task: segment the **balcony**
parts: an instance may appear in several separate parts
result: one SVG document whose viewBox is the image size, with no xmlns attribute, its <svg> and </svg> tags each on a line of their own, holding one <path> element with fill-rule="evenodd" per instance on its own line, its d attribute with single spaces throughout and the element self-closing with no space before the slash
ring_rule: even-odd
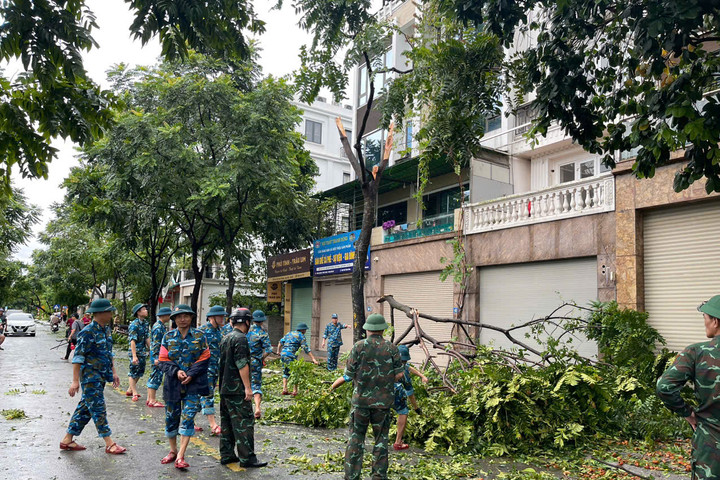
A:
<svg viewBox="0 0 720 480">
<path fill-rule="evenodd" d="M 464 234 L 478 233 L 581 216 L 613 211 L 615 207 L 614 175 L 608 173 L 597 177 L 592 177 L 534 192 L 515 195 L 496 200 L 477 203 L 466 206 L 464 212 Z"/>
<path fill-rule="evenodd" d="M 397 225 L 385 231 L 383 235 L 383 243 L 391 243 L 411 239 L 451 232 L 454 230 L 454 215 L 454 213 L 428 218 L 416 223 Z"/>
</svg>

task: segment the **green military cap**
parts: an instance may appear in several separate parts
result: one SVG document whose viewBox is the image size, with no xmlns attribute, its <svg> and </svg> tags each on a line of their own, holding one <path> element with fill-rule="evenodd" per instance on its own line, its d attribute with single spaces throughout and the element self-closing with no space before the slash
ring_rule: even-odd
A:
<svg viewBox="0 0 720 480">
<path fill-rule="evenodd" d="M 218 316 L 227 316 L 227 312 L 225 310 L 222 306 L 219 306 L 215 305 L 217 306 L 212 306 L 209 310 L 206 315 L 206 319 L 207 317 Z"/>
<path fill-rule="evenodd" d="M 116 311 L 116 308 L 112 306 L 109 300 L 101 298 L 102 299 L 97 299 L 93 301 L 89 307 L 86 312 L 89 313 L 95 313 L 111 311 Z"/>
<path fill-rule="evenodd" d="M 715 318 L 720 319 L 720 295 L 717 295 L 704 302 L 697 308 L 699 312 L 705 313 Z"/>
<path fill-rule="evenodd" d="M 262 322 L 266 321 L 266 317 L 263 311 L 259 310 L 257 310 L 252 313 L 254 323 L 255 322 Z"/>
<path fill-rule="evenodd" d="M 158 316 L 162 316 L 169 315 L 172 313 L 172 309 L 169 307 L 163 307 L 159 309 L 156 315 Z"/>
<path fill-rule="evenodd" d="M 307 324 L 303 323 L 301 323 L 297 325 L 296 330 L 308 330 L 308 328 Z"/>
<path fill-rule="evenodd" d="M 134 305 L 132 309 L 132 315 L 136 315 L 138 311 L 144 307 L 147 307 L 147 304 L 143 303 L 139 303 L 135 305 Z"/>
<path fill-rule="evenodd" d="M 367 331 L 381 331 L 387 329 L 389 325 L 387 324 L 385 318 L 381 315 L 376 313 L 368 316 L 365 323 L 362 328 Z"/>
<path fill-rule="evenodd" d="M 175 308 L 171 314 L 171 319 L 177 315 L 185 313 L 191 314 L 193 316 L 197 315 L 195 313 L 188 305 L 184 304 L 180 304 L 175 307 Z"/>
</svg>

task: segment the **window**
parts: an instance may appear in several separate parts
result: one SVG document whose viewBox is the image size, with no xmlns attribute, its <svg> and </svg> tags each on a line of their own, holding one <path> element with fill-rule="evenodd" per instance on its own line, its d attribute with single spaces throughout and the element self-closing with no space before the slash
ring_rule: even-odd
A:
<svg viewBox="0 0 720 480">
<path fill-rule="evenodd" d="M 407 201 L 381 207 L 378 207 L 377 222 L 376 226 L 382 226 L 383 223 L 390 220 L 394 220 L 397 225 L 403 224 L 407 222 Z"/>
<path fill-rule="evenodd" d="M 515 132 L 516 135 L 521 135 L 529 131 L 531 126 L 530 124 L 536 116 L 534 109 L 532 109 L 530 105 L 528 105 L 518 108 L 515 114 L 516 119 L 515 124 L 516 127 L 522 127 L 516 129 Z"/>
<path fill-rule="evenodd" d="M 560 177 L 560 183 L 570 182 L 575 180 L 575 163 L 570 163 L 568 164 L 562 165 L 559 167 Z"/>
<path fill-rule="evenodd" d="M 411 124 L 410 122 L 406 124 L 405 131 L 405 148 L 409 150 L 412 149 L 413 143 L 413 129 L 412 122 Z"/>
<path fill-rule="evenodd" d="M 350 182 L 351 178 L 351 176 L 349 172 L 343 172 L 343 184 Z"/>
<path fill-rule="evenodd" d="M 310 120 L 306 120 L 305 125 L 305 136 L 307 140 L 314 143 L 321 144 L 322 142 L 322 123 Z"/>
<path fill-rule="evenodd" d="M 394 56 L 391 48 L 379 56 L 371 60 L 372 68 L 374 72 L 373 83 L 375 90 L 376 97 L 379 93 L 393 78 L 392 73 L 386 70 L 394 66 Z M 365 63 L 358 68 L 358 105 L 361 106 L 367 103 L 370 89 L 370 80 Z"/>
<path fill-rule="evenodd" d="M 379 164 L 383 154 L 385 139 L 385 132 L 382 130 L 378 130 L 365 136 L 362 143 L 363 149 L 363 153 L 365 157 L 365 162 L 366 168 L 370 169 L 374 166 Z"/>
<path fill-rule="evenodd" d="M 588 178 L 610 171 L 610 170 L 601 163 L 601 158 L 592 158 L 594 159 L 586 160 L 576 161 L 560 165 L 557 167 L 558 173 L 558 179 L 559 183 L 571 182 L 576 180 Z"/>
<path fill-rule="evenodd" d="M 486 120 L 485 133 L 490 132 L 498 129 L 501 128 L 502 120 L 500 115 L 496 115 L 496 116 L 490 118 Z"/>
<path fill-rule="evenodd" d="M 580 178 L 586 178 L 591 177 L 595 175 L 595 160 L 591 160 L 580 163 Z"/>
<path fill-rule="evenodd" d="M 463 185 L 462 198 L 459 187 L 456 187 L 432 193 L 423 197 L 423 202 L 425 205 L 424 217 L 426 221 L 434 219 L 443 220 L 449 221 L 448 217 L 454 214 L 454 209 L 461 207 L 461 198 L 465 201 L 469 201 L 469 185 Z"/>
</svg>

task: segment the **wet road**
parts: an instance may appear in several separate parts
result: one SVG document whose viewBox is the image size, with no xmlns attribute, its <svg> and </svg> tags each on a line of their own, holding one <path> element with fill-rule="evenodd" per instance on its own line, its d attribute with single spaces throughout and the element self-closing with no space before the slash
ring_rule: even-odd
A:
<svg viewBox="0 0 720 480">
<path fill-rule="evenodd" d="M 127 454 L 118 456 L 108 455 L 91 421 L 77 440 L 87 447 L 87 451 L 73 452 L 60 451 L 58 446 L 79 399 L 79 394 L 72 399 L 67 392 L 72 376 L 72 365 L 63 359 L 65 347 L 51 350 L 63 336 L 51 333 L 47 324 L 39 323 L 37 337 L 12 337 L 7 339 L 0 354 L 0 410 L 23 409 L 26 419 L 7 420 L 0 415 L 0 479 L 135 479 L 199 478 L 298 479 L 319 479 L 340 478 L 339 474 L 300 473 L 283 461 L 293 455 L 302 455 L 313 444 L 312 454 L 328 451 L 335 454 L 344 451 L 344 431 L 313 430 L 285 425 L 256 425 L 256 448 L 259 458 L 272 462 L 268 468 L 245 470 L 233 464 L 230 469 L 220 465 L 218 459 L 218 438 L 209 436 L 205 417 L 198 416 L 198 424 L 207 430 L 194 436 L 185 459 L 192 465 L 187 471 L 179 471 L 172 465 L 161 465 L 160 460 L 168 451 L 164 430 L 164 409 L 145 407 L 146 392 L 144 385 L 147 375 L 140 381 L 142 398 L 137 404 L 125 397 L 128 362 L 125 352 L 116 352 L 116 365 L 121 381 L 120 391 L 108 386 L 105 391 L 109 425 L 118 444 L 128 448 Z"/>
</svg>

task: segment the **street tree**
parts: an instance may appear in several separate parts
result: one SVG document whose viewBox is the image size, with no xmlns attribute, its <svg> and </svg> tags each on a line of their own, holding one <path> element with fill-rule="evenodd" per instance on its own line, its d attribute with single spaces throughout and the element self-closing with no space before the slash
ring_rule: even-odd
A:
<svg viewBox="0 0 720 480">
<path fill-rule="evenodd" d="M 84 1 L 51 0 L 34 2 L 14 0 L 0 3 L 0 63 L 17 62 L 22 73 L 10 78 L 0 71 L 0 147 L 0 196 L 7 197 L 10 193 L 10 175 L 14 166 L 25 177 L 46 178 L 50 162 L 57 152 L 51 145 L 52 138 L 62 137 L 84 146 L 113 122 L 112 111 L 115 100 L 111 92 L 103 90 L 89 78 L 81 55 L 97 45 L 91 34 L 97 26 L 95 17 Z M 221 58 L 245 58 L 250 48 L 245 34 L 263 33 L 265 24 L 255 15 L 251 2 L 244 0 L 197 2 L 173 2 L 153 0 L 125 0 L 135 18 L 129 28 L 132 36 L 145 44 L 155 37 L 159 37 L 164 58 L 186 58 L 189 48 Z"/>
<path fill-rule="evenodd" d="M 0 258 L 13 252 L 21 245 L 25 243 L 32 233 L 31 228 L 39 219 L 39 212 L 38 208 L 28 203 L 24 193 L 14 187 L 11 191 L 12 195 L 8 197 L 0 197 Z"/>
<path fill-rule="evenodd" d="M 673 187 L 678 192 L 704 177 L 707 193 L 720 191 L 720 3 L 701 0 L 674 1 L 668 0 L 569 0 L 558 2 L 546 0 L 521 0 L 510 2 L 502 0 L 435 0 L 444 15 L 495 33 L 509 48 L 521 34 L 533 40 L 529 48 L 519 51 L 508 65 L 508 75 L 520 103 L 535 96 L 531 104 L 536 116 L 530 135 L 544 135 L 556 123 L 587 151 L 603 155 L 603 163 L 612 168 L 615 164 L 617 151 L 636 153 L 633 171 L 638 178 L 652 177 L 657 168 L 668 163 L 674 152 L 683 152 L 687 165 L 676 173 Z"/>
</svg>

